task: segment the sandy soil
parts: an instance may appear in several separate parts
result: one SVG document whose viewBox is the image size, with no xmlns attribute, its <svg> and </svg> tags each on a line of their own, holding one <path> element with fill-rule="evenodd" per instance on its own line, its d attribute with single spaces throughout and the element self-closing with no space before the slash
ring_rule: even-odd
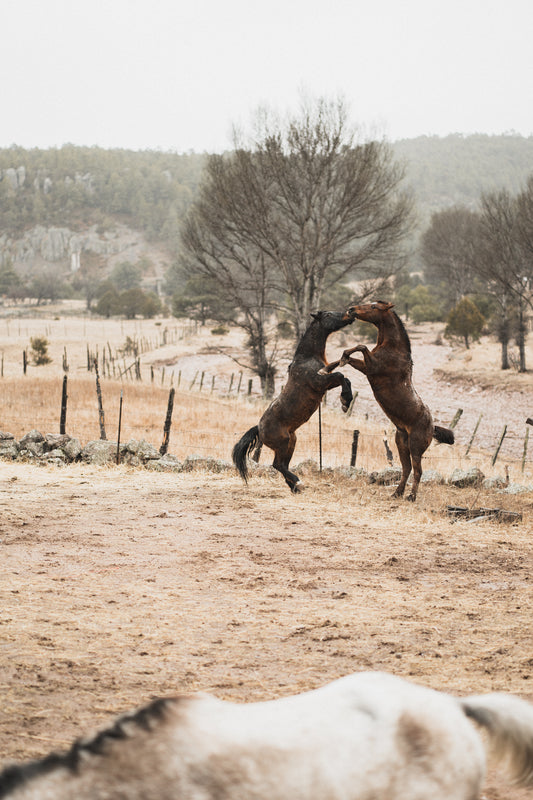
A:
<svg viewBox="0 0 533 800">
<path fill-rule="evenodd" d="M 61 469 L 0 462 L 0 765 L 66 747 L 73 738 L 108 723 L 114 715 L 158 696 L 201 689 L 244 702 L 304 691 L 356 670 L 384 669 L 457 695 L 495 690 L 511 691 L 533 701 L 532 568 L 533 493 L 514 496 L 424 485 L 416 505 L 390 499 L 391 489 L 325 474 L 307 476 L 304 494 L 292 497 L 279 476 L 254 475 L 247 489 L 235 474 L 159 474 L 123 467 L 106 469 L 79 465 Z M 501 459 L 521 457 L 525 418 L 533 413 L 531 374 L 502 387 L 501 380 L 465 382 L 465 368 L 482 369 L 485 350 L 458 354 L 446 345 L 435 345 L 431 331 L 410 329 L 415 365 L 415 386 L 442 425 L 450 421 L 458 407 L 465 411 L 456 430 L 458 443 L 467 442 L 481 412 L 484 416 L 476 442 L 492 450 L 505 422 L 509 427 Z M 236 364 L 193 336 L 177 347 L 154 351 L 152 363 L 182 370 L 185 381 L 200 367 L 229 375 Z M 446 505 L 505 507 L 523 514 L 521 523 L 451 521 L 445 514 Z M 510 787 L 491 771 L 484 796 L 491 800 L 518 800 L 532 795 Z M 354 372 L 358 414 L 380 421 L 382 417 L 365 382 Z M 11 335 L 6 338 L 6 372 L 15 362 L 7 357 L 18 348 Z M 334 341 L 327 353 L 334 359 L 343 343 Z M 58 355 L 64 343 L 56 336 Z"/>
<path fill-rule="evenodd" d="M 533 701 L 531 619 L 533 611 L 531 537 L 533 505 L 531 494 L 512 499 L 524 516 L 522 524 L 452 522 L 443 514 L 446 503 L 494 506 L 494 494 L 425 487 L 416 506 L 390 498 L 390 489 L 348 479 L 309 476 L 305 493 L 292 497 L 279 477 L 254 476 L 247 489 L 234 474 L 156 474 L 141 470 L 76 466 L 61 469 L 0 462 L 0 545 L 2 562 L 0 636 L 0 763 L 45 754 L 108 722 L 114 714 L 143 703 L 154 696 L 201 689 L 244 702 L 310 689 L 354 670 L 385 669 L 437 688 L 460 694 L 494 690 L 509 690 Z M 527 797 L 491 773 L 485 795 L 492 799 Z"/>
</svg>

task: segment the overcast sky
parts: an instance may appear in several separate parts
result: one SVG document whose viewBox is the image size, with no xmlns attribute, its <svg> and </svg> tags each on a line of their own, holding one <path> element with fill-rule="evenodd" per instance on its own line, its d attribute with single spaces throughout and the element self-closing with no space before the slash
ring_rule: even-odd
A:
<svg viewBox="0 0 533 800">
<path fill-rule="evenodd" d="M 231 146 L 232 124 L 248 127 L 253 111 L 264 104 L 280 112 L 297 110 L 301 94 L 345 99 L 353 123 L 393 140 L 423 135 L 476 132 L 498 134 L 512 131 L 533 136 L 533 0 L 229 0 L 1 0 L 0 146 L 49 147 L 70 144 L 186 152 L 221 151 Z"/>
</svg>

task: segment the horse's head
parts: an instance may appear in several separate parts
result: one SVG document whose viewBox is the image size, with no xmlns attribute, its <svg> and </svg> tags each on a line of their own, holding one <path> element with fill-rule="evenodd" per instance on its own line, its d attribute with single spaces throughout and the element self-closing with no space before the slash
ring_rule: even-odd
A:
<svg viewBox="0 0 533 800">
<path fill-rule="evenodd" d="M 348 310 L 348 313 L 352 313 L 356 319 L 369 322 L 374 324 L 379 325 L 383 318 L 394 306 L 394 304 L 386 301 L 377 301 L 358 305 L 351 306 Z"/>
<path fill-rule="evenodd" d="M 352 323 L 356 317 L 350 308 L 349 310 L 343 312 L 323 311 L 319 311 L 315 313 L 311 313 L 312 318 L 319 323 L 321 328 L 328 332 L 334 332 Z"/>
</svg>

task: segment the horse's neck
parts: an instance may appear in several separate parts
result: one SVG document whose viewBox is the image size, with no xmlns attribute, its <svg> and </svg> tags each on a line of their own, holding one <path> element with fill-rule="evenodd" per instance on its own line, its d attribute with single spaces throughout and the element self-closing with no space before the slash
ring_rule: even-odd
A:
<svg viewBox="0 0 533 800">
<path fill-rule="evenodd" d="M 389 346 L 396 347 L 403 350 L 409 351 L 410 347 L 405 333 L 398 324 L 394 317 L 389 317 L 391 318 L 382 320 L 378 328 L 377 346 Z"/>
<path fill-rule="evenodd" d="M 294 360 L 301 360 L 309 357 L 317 357 L 325 360 L 325 350 L 328 333 L 321 328 L 311 325 L 304 334 L 298 345 L 294 356 Z"/>
</svg>

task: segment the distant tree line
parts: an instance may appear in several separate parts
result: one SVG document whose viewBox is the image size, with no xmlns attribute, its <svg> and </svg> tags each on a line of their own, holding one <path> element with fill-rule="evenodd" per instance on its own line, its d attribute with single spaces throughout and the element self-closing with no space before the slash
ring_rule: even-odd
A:
<svg viewBox="0 0 533 800">
<path fill-rule="evenodd" d="M 57 149 L 26 149 L 15 147 L 0 150 L 0 234 L 16 237 L 35 225 L 67 227 L 77 230 L 96 224 L 105 229 L 113 227 L 117 218 L 142 232 L 150 239 L 159 239 L 171 249 L 176 248 L 179 223 L 196 191 L 205 160 L 200 154 L 181 155 L 156 151 L 133 151 L 66 145 Z"/>
<path fill-rule="evenodd" d="M 531 307 L 532 265 L 533 176 L 527 180 L 533 155 L 533 137 L 514 136 L 425 137 L 393 143 L 361 140 L 348 121 L 343 102 L 304 101 L 299 111 L 282 120 L 271 114 L 257 112 L 255 129 L 246 137 L 235 137 L 232 149 L 222 156 L 66 147 L 48 150 L 0 149 L 0 237 L 15 239 L 34 225 L 69 227 L 77 231 L 96 224 L 102 233 L 120 222 L 142 231 L 148 239 L 166 247 L 172 261 L 163 291 L 174 315 L 240 325 L 247 333 L 250 356 L 246 363 L 261 377 L 266 394 L 272 389 L 280 337 L 299 337 L 317 306 L 343 307 L 357 295 L 394 296 L 399 311 L 415 321 L 443 321 L 448 336 L 460 338 L 466 346 L 483 332 L 490 331 L 501 341 L 501 367 L 509 368 L 509 342 L 517 341 L 521 371 L 526 369 L 525 344 Z M 161 298 L 141 287 L 147 264 L 123 262 L 111 272 L 102 256 L 82 252 L 80 269 L 66 280 L 52 264 L 26 280 L 18 274 L 6 253 L 0 264 L 0 297 L 32 297 L 38 302 L 75 296 L 84 298 L 88 309 L 104 315 L 153 316 L 161 312 Z M 413 223 L 412 208 L 417 209 L 418 225 Z"/>
</svg>

